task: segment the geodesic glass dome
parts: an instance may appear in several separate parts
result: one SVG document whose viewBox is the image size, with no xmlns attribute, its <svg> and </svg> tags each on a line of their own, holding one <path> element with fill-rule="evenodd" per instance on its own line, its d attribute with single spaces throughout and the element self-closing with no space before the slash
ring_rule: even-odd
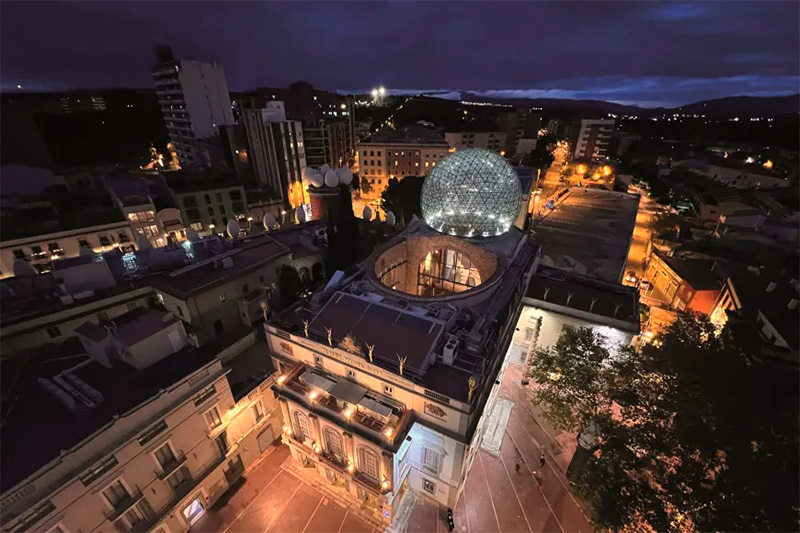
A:
<svg viewBox="0 0 800 533">
<path fill-rule="evenodd" d="M 505 233 L 516 221 L 521 205 L 521 187 L 517 173 L 505 159 L 492 151 L 481 149 L 467 149 L 448 156 L 439 163 L 425 180 L 422 191 L 421 204 L 423 217 L 429 226 L 442 233 L 465 237 L 488 237 Z"/>
</svg>

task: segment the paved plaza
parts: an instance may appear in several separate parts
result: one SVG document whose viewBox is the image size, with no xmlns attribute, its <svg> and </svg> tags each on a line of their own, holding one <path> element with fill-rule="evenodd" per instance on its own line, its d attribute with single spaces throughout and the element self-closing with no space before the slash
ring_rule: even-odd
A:
<svg viewBox="0 0 800 533">
<path fill-rule="evenodd" d="M 454 512 L 456 531 L 470 533 L 503 532 L 588 532 L 593 531 L 579 504 L 569 492 L 565 472 L 575 449 L 575 436 L 555 431 L 547 425 L 531 401 L 531 392 L 521 385 L 521 365 L 514 363 L 509 365 L 501 385 L 502 418 L 506 428 L 503 438 L 493 438 L 489 451 L 479 450 L 467 479 L 464 491 Z M 360 513 L 357 507 L 313 485 L 294 472 L 287 446 L 278 444 L 267 451 L 261 461 L 246 473 L 242 482 L 227 494 L 192 527 L 191 532 L 356 533 L 378 532 L 386 529 Z M 446 533 L 446 508 L 421 495 L 414 495 L 413 508 L 399 515 L 388 532 Z M 543 449 L 546 457 L 544 468 L 539 467 L 539 455 Z"/>
</svg>

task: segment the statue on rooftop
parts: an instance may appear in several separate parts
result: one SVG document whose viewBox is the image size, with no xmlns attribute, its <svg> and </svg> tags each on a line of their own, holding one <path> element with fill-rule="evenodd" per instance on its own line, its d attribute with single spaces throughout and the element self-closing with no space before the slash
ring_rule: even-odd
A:
<svg viewBox="0 0 800 533">
<path fill-rule="evenodd" d="M 373 362 L 373 354 L 375 346 L 375 345 L 366 344 L 368 351 L 368 356 L 371 363 Z"/>
<path fill-rule="evenodd" d="M 404 364 L 407 359 L 407 357 L 400 357 L 399 354 L 396 354 L 397 357 L 399 362 L 399 373 L 402 377 L 403 374 Z"/>
<path fill-rule="evenodd" d="M 362 356 L 363 352 L 361 346 L 357 342 L 352 332 L 348 332 L 344 338 L 338 343 L 337 347 L 355 355 Z"/>
</svg>

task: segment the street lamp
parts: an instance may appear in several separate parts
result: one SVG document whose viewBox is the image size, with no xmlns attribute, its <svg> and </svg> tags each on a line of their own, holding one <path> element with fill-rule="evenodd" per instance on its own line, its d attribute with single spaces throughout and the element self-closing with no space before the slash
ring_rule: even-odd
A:
<svg viewBox="0 0 800 533">
<path fill-rule="evenodd" d="M 382 97 L 385 95 L 386 91 L 386 89 L 382 86 L 378 88 L 378 92 L 381 97 Z"/>
</svg>

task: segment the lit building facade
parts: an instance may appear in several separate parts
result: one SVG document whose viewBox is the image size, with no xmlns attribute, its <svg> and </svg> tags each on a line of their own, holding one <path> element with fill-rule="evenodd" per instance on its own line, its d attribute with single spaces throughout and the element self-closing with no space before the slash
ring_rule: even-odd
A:
<svg viewBox="0 0 800 533">
<path fill-rule="evenodd" d="M 138 310 L 117 318 L 116 332 L 88 323 L 78 329 L 85 353 L 71 356 L 68 366 L 57 362 L 71 354 L 66 345 L 52 354 L 39 355 L 52 358 L 49 371 L 39 369 L 39 383 L 48 383 L 43 388 L 34 381 L 19 391 L 20 406 L 4 420 L 3 489 L 1 503 L 4 532 L 44 531 L 49 532 L 100 531 L 173 533 L 187 531 L 269 446 L 281 429 L 281 412 L 269 388 L 271 376 L 258 372 L 263 345 L 255 344 L 253 333 L 226 347 L 191 347 L 181 322 L 165 312 Z M 126 354 L 125 361 L 111 366 L 103 355 L 114 349 Z M 37 409 L 46 410 L 51 423 L 41 423 Z M 37 446 L 29 446 L 32 438 L 37 440 Z"/>
<path fill-rule="evenodd" d="M 132 251 L 136 249 L 135 231 L 127 220 L 108 224 L 32 236 L 25 238 L 3 241 L 0 245 L 0 279 L 14 275 L 14 263 L 18 260 L 26 261 L 39 272 L 49 271 L 50 265 L 54 260 L 74 257 L 78 256 L 82 248 L 89 248 L 95 253 L 102 253 L 118 248 L 124 251 Z"/>
<path fill-rule="evenodd" d="M 490 150 L 505 155 L 506 151 L 506 143 L 507 133 L 503 132 L 445 132 L 445 138 L 450 147 L 460 150 L 471 148 L 480 148 Z"/>
<path fill-rule="evenodd" d="M 422 128 L 408 128 L 400 131 L 385 131 L 377 133 L 359 143 L 357 147 L 358 155 L 358 166 L 361 179 L 367 179 L 371 187 L 368 197 L 379 197 L 388 184 L 388 180 L 393 177 L 401 178 L 407 176 L 423 176 L 429 174 L 452 150 L 446 140 L 436 133 Z"/>
<path fill-rule="evenodd" d="M 265 326 L 271 356 L 279 374 L 274 386 L 284 417 L 283 439 L 297 464 L 313 469 L 330 488 L 389 523 L 401 507 L 404 496 L 412 491 L 428 496 L 443 505 L 454 508 L 489 417 L 483 415 L 492 411 L 521 303 L 538 260 L 537 250 L 526 234 L 511 226 L 501 235 L 468 240 L 440 233 L 420 219 L 377 251 L 361 265 L 359 272 L 280 313 Z M 448 173 L 431 174 L 430 181 L 453 179 Z M 518 192 L 518 183 L 509 183 L 509 193 Z"/>
<path fill-rule="evenodd" d="M 614 128 L 615 123 L 614 119 L 583 119 L 580 124 L 580 128 L 576 142 L 573 158 L 587 158 L 596 159 L 605 158 L 608 154 L 608 143 Z"/>
<path fill-rule="evenodd" d="M 203 164 L 197 140 L 219 135 L 219 127 L 234 124 L 230 98 L 225 75 L 222 66 L 215 63 L 193 60 L 175 60 L 170 48 L 161 48 L 157 49 L 158 63 L 153 69 L 152 74 L 162 112 L 171 142 L 182 165 Z"/>
<path fill-rule="evenodd" d="M 305 142 L 302 122 L 298 120 L 287 120 L 283 102 L 269 101 L 264 108 L 241 107 L 249 149 L 248 158 L 258 186 L 271 189 L 277 197 L 283 199 L 285 204 L 289 204 L 289 190 L 292 184 L 301 182 L 303 173 L 307 165 Z"/>
</svg>

